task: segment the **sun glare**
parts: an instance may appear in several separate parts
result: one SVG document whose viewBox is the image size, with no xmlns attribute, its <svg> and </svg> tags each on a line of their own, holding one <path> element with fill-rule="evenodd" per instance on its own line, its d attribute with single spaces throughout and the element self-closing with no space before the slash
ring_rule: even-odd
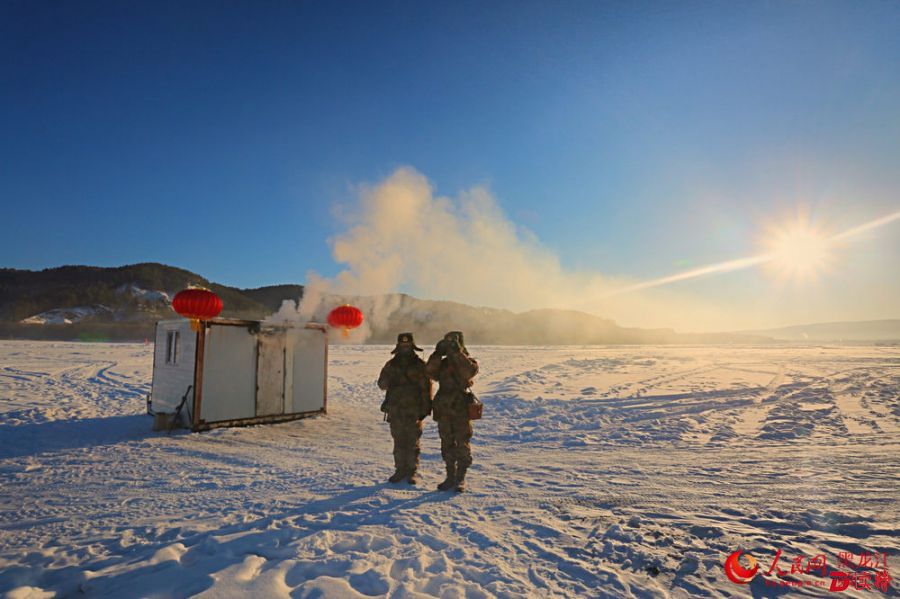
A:
<svg viewBox="0 0 900 599">
<path fill-rule="evenodd" d="M 798 223 L 774 234 L 770 241 L 770 252 L 771 264 L 782 277 L 794 279 L 813 279 L 829 267 L 831 241 L 827 235 L 814 229 L 810 225 L 803 223 Z"/>
</svg>

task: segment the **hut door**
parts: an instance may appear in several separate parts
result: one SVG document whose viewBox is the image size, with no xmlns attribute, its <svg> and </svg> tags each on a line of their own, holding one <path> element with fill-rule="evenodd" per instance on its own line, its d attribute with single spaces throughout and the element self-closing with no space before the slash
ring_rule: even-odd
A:
<svg viewBox="0 0 900 599">
<path fill-rule="evenodd" d="M 257 390 L 256 405 L 256 416 L 263 416 L 276 415 L 284 413 L 285 364 L 285 334 L 274 333 L 263 330 L 258 335 Z"/>
</svg>

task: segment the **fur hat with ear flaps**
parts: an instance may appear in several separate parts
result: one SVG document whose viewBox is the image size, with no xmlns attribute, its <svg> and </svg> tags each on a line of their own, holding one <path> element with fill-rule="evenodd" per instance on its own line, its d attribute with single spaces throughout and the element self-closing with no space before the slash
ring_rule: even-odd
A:
<svg viewBox="0 0 900 599">
<path fill-rule="evenodd" d="M 419 347 L 415 345 L 413 334 L 411 333 L 399 333 L 397 340 L 397 345 L 391 353 L 394 354 L 398 353 L 399 349 L 402 344 L 410 344 L 414 350 L 419 352 L 424 351 Z"/>
<path fill-rule="evenodd" d="M 455 340 L 459 343 L 460 349 L 464 354 L 468 355 L 468 352 L 465 346 L 464 341 L 464 336 L 462 331 L 450 331 L 445 334 L 444 337 L 445 340 Z"/>
</svg>

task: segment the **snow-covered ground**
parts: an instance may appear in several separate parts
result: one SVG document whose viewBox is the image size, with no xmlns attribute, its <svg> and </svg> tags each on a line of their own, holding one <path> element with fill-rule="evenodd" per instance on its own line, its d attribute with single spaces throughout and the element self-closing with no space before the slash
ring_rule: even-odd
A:
<svg viewBox="0 0 900 599">
<path fill-rule="evenodd" d="M 771 597 L 787 591 L 766 585 L 765 573 L 779 548 L 783 551 L 778 567 L 789 571 L 793 557 L 825 554 L 829 568 L 840 568 L 839 554 L 885 553 L 891 573 L 900 579 L 900 347 L 717 347 L 471 348 L 482 369 L 475 389 L 485 402 L 485 418 L 477 423 L 469 494 L 435 492 L 443 473 L 435 424 L 429 420 L 423 441 L 423 478 L 418 488 L 384 482 L 392 471 L 389 433 L 378 409 L 381 397 L 374 383 L 389 348 L 345 346 L 330 349 L 328 416 L 278 425 L 168 435 L 152 432 L 144 401 L 150 385 L 151 346 L 1 341 L 0 362 L 0 593 L 13 597 L 85 596 L 90 597 L 341 597 L 702 596 Z M 761 570 L 748 586 L 727 580 L 722 562 L 738 548 L 758 558 Z M 874 597 L 897 594 L 896 580 L 888 591 L 848 589 L 841 596 Z M 791 594 L 831 596 L 827 589 L 804 587 Z"/>
</svg>

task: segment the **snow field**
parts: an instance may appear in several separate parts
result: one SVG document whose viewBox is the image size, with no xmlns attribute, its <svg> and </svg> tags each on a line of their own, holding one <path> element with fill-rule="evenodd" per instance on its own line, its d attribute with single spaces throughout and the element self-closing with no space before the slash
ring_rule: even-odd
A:
<svg viewBox="0 0 900 599">
<path fill-rule="evenodd" d="M 276 425 L 168 435 L 152 432 L 144 398 L 149 391 L 152 347 L 138 344 L 80 344 L 3 341 L 0 347 L 0 593 L 12 597 L 235 597 L 496 597 L 623 597 L 773 596 L 782 590 L 764 587 L 759 576 L 747 587 L 729 582 L 721 565 L 736 548 L 752 552 L 766 569 L 776 548 L 791 556 L 825 553 L 834 565 L 839 552 L 886 552 L 893 566 L 900 538 L 900 347 L 776 346 L 772 347 L 473 347 L 482 367 L 474 389 L 485 403 L 485 418 L 477 422 L 469 493 L 458 495 L 433 491 L 444 475 L 435 423 L 429 420 L 423 440 L 422 482 L 416 487 L 385 483 L 392 470 L 389 433 L 378 409 L 382 397 L 374 383 L 389 347 L 332 346 L 329 360 L 329 416 Z M 844 596 L 873 597 L 881 592 L 850 590 Z M 799 596 L 828 594 L 805 587 L 790 593 Z"/>
</svg>

